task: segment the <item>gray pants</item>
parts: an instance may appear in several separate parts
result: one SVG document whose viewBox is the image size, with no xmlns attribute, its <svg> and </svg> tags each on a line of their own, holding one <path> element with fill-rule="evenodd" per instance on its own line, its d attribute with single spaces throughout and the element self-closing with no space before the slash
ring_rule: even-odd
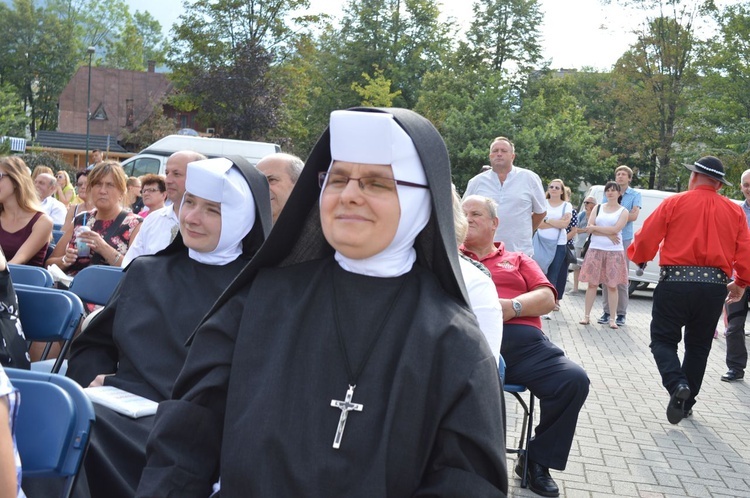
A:
<svg viewBox="0 0 750 498">
<path fill-rule="evenodd" d="M 736 302 L 726 306 L 728 325 L 726 333 L 726 363 L 728 368 L 744 373 L 747 362 L 748 355 L 745 340 L 745 322 L 748 310 L 748 300 L 750 297 L 750 290 L 746 290 L 741 299 Z"/>
<path fill-rule="evenodd" d="M 618 297 L 617 310 L 616 315 L 620 315 L 625 316 L 626 314 L 629 300 L 628 287 L 628 282 L 617 286 Z M 610 314 L 610 312 L 606 289 L 602 294 L 603 309 L 604 313 Z M 633 239 L 628 240 L 623 240 L 624 251 L 627 268 L 630 261 L 627 256 L 627 250 Z"/>
</svg>

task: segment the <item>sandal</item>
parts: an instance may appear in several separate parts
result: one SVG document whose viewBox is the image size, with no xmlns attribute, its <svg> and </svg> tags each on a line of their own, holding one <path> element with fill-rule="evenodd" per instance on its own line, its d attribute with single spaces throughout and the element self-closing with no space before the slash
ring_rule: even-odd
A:
<svg viewBox="0 0 750 498">
<path fill-rule="evenodd" d="M 609 328 L 612 329 L 619 329 L 619 327 L 616 323 L 615 319 L 610 319 L 609 322 Z"/>
<path fill-rule="evenodd" d="M 589 325 L 590 324 L 589 315 L 585 315 L 583 320 L 579 321 L 579 324 L 585 325 Z"/>
</svg>

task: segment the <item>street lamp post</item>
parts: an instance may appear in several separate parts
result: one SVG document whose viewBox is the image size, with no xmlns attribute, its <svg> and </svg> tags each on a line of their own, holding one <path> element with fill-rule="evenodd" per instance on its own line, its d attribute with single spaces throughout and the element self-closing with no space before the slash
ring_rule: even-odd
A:
<svg viewBox="0 0 750 498">
<path fill-rule="evenodd" d="M 87 102 L 86 144 L 85 163 L 84 169 L 88 167 L 89 161 L 89 149 L 90 127 L 91 112 L 90 111 L 91 83 L 91 71 L 92 57 L 95 52 L 95 47 L 89 46 L 86 52 L 89 56 L 88 65 L 88 79 Z"/>
</svg>

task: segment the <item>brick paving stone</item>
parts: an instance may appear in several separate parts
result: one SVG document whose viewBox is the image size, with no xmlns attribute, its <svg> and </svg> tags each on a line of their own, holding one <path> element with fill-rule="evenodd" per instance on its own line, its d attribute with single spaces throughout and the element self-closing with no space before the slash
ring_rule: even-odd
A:
<svg viewBox="0 0 750 498">
<path fill-rule="evenodd" d="M 544 331 L 568 356 L 586 369 L 591 381 L 591 391 L 581 413 L 567 468 L 562 472 L 552 469 L 551 473 L 560 487 L 562 497 L 584 497 L 634 496 L 641 498 L 696 497 L 750 497 L 750 380 L 733 383 L 720 382 L 720 376 L 725 372 L 726 343 L 723 336 L 723 324 L 719 325 L 720 336 L 714 340 L 701 391 L 692 417 L 675 426 L 667 422 L 665 411 L 669 397 L 663 387 L 649 348 L 649 332 L 652 289 L 636 292 L 630 300 L 626 325 L 615 331 L 596 323 L 586 326 L 577 324 L 583 316 L 584 294 L 566 295 L 561 302 L 561 310 L 552 314 L 552 320 L 543 322 Z M 520 432 L 520 411 L 516 400 L 506 395 L 508 415 L 508 444 L 515 444 Z M 510 497 L 535 497 L 535 493 L 520 488 L 520 481 L 513 473 L 515 455 L 509 455 Z M 601 315 L 601 294 L 598 294 L 590 319 L 595 320 Z"/>
</svg>

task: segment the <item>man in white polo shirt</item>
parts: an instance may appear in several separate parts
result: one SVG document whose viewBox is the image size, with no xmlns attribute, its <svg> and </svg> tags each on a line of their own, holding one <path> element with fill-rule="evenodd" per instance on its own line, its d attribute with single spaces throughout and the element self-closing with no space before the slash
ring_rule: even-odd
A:
<svg viewBox="0 0 750 498">
<path fill-rule="evenodd" d="M 507 251 L 520 252 L 533 256 L 532 236 L 534 231 L 546 215 L 546 203 L 545 194 L 540 177 L 534 172 L 513 165 L 515 154 L 513 143 L 507 137 L 496 137 L 491 144 L 489 157 L 491 169 L 479 174 L 469 181 L 464 195 L 464 199 L 470 195 L 479 195 L 491 198 L 496 201 L 503 214 L 494 236 L 494 242 L 502 241 Z"/>
<path fill-rule="evenodd" d="M 64 225 L 67 210 L 64 204 L 53 197 L 56 187 L 56 181 L 55 177 L 47 173 L 40 173 L 34 181 L 35 188 L 39 197 L 41 207 L 44 212 L 49 215 L 55 225 Z"/>
<path fill-rule="evenodd" d="M 191 151 L 179 151 L 172 154 L 169 158 L 166 165 L 166 179 L 165 179 L 167 198 L 172 203 L 151 213 L 144 221 L 139 232 L 130 246 L 123 260 L 122 266 L 125 267 L 138 256 L 154 254 L 170 244 L 179 230 L 179 209 L 185 190 L 186 172 L 188 163 L 207 159 L 204 155 Z"/>
</svg>

